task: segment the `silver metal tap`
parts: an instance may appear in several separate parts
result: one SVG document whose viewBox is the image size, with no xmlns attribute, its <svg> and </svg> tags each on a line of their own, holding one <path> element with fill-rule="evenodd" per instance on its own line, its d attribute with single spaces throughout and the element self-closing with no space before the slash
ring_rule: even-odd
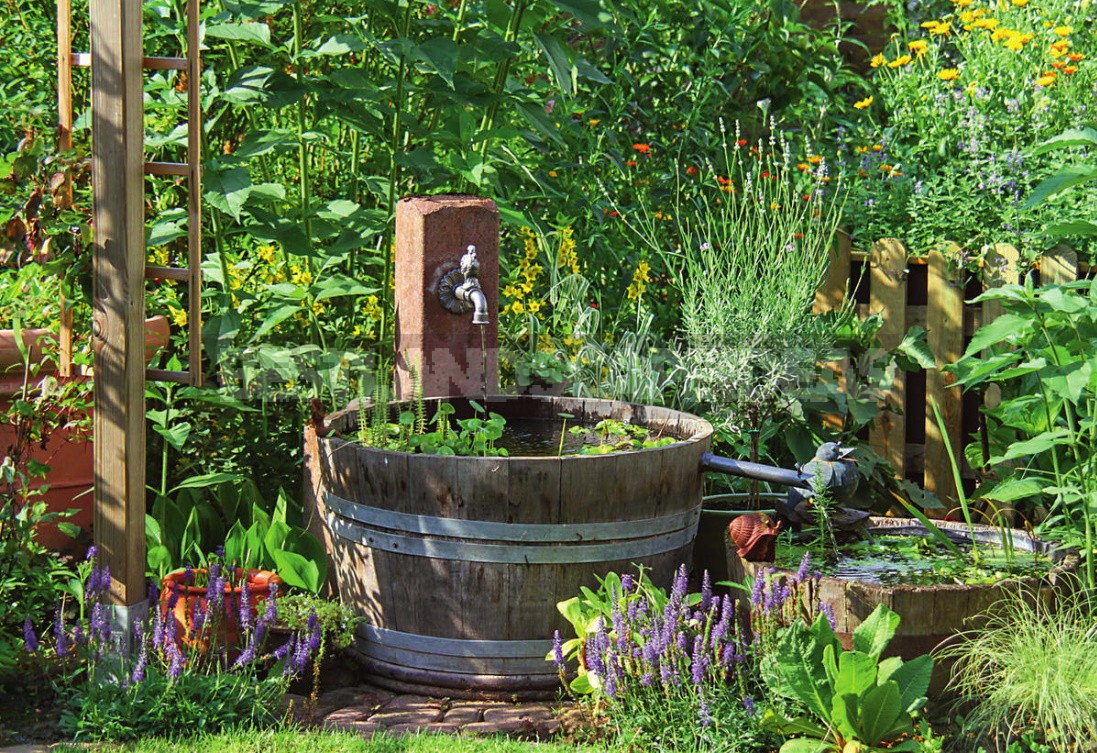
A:
<svg viewBox="0 0 1097 753">
<path fill-rule="evenodd" d="M 438 296 L 441 303 L 449 312 L 460 314 L 473 311 L 472 324 L 483 325 L 489 324 L 488 302 L 478 280 L 480 265 L 477 259 L 475 246 L 470 244 L 461 259 L 458 268 L 451 270 L 440 280 L 438 287 Z"/>
</svg>

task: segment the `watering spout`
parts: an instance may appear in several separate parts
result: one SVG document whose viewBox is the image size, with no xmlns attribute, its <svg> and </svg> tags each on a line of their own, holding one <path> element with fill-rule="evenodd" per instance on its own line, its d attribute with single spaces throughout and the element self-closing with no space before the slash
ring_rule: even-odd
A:
<svg viewBox="0 0 1097 753">
<path fill-rule="evenodd" d="M 460 262 L 459 268 L 452 270 L 442 278 L 438 290 L 439 300 L 446 309 L 453 313 L 466 313 L 471 310 L 473 314 L 472 323 L 478 325 L 487 325 L 490 321 L 487 298 L 482 289 L 478 279 L 480 264 L 476 257 L 476 247 L 470 244 Z"/>
</svg>

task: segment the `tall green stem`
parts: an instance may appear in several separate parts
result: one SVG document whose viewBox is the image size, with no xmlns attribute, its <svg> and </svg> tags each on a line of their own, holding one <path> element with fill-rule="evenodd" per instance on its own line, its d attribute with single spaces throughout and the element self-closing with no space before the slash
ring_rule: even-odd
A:
<svg viewBox="0 0 1097 753">
<path fill-rule="evenodd" d="M 501 96 L 504 90 L 514 56 L 510 56 L 504 59 L 497 70 L 492 89 L 493 99 L 481 121 L 479 133 L 481 139 L 480 154 L 482 159 L 486 157 L 489 141 L 486 135 L 494 126 L 495 119 L 497 115 Z M 505 42 L 510 43 L 516 39 L 521 26 L 522 19 L 527 7 L 527 2 L 523 0 L 516 0 L 505 34 Z"/>
<path fill-rule="evenodd" d="M 401 114 L 403 107 L 405 85 L 408 72 L 406 46 L 402 46 L 397 72 L 395 94 L 390 135 L 390 159 L 389 182 L 386 209 L 387 225 L 382 239 L 384 266 L 382 281 L 382 294 L 387 302 L 392 281 L 392 241 L 394 233 L 394 213 L 397 185 L 400 179 L 398 153 L 403 147 L 404 137 L 401 126 Z M 382 315 L 378 327 L 378 343 L 382 356 L 388 346 L 387 341 L 390 305 L 384 305 L 382 309 Z M 407 41 L 410 34 L 410 28 L 413 11 L 412 1 L 407 0 L 402 29 L 397 30 L 400 38 Z"/>
<path fill-rule="evenodd" d="M 306 238 L 307 247 L 311 250 L 313 244 L 311 214 L 311 200 L 308 163 L 308 147 L 305 141 L 306 122 L 308 98 L 306 94 L 298 101 L 296 109 L 296 134 L 298 145 L 298 164 L 300 176 L 299 191 L 304 233 Z M 292 19 L 294 36 L 292 50 L 296 81 L 304 87 L 304 73 L 301 59 L 303 31 L 301 0 L 296 0 L 293 4 Z M 312 267 L 311 256 L 309 262 L 310 271 L 314 271 Z"/>
</svg>

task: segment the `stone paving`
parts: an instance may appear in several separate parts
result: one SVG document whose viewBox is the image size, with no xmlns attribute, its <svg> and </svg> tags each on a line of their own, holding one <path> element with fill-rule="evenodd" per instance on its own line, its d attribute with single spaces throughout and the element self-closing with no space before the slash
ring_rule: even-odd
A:
<svg viewBox="0 0 1097 753">
<path fill-rule="evenodd" d="M 294 716 L 302 723 L 326 729 L 355 732 L 368 736 L 384 731 L 391 734 L 412 733 L 452 733 L 482 736 L 499 734 L 522 739 L 548 739 L 572 727 L 578 713 L 573 707 L 545 702 L 517 702 L 454 700 L 395 693 L 366 685 L 336 689 L 321 695 L 314 709 L 304 696 L 289 696 Z"/>
</svg>

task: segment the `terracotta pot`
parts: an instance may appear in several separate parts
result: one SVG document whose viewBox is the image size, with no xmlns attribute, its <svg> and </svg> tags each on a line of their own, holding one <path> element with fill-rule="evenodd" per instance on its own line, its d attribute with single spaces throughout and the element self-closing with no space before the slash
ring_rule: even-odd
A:
<svg viewBox="0 0 1097 753">
<path fill-rule="evenodd" d="M 181 570 L 168 574 L 162 581 L 160 603 L 163 617 L 169 620 L 169 607 L 173 591 L 177 591 L 179 595 L 170 613 L 176 624 L 177 634 L 176 644 L 204 652 L 209 649 L 208 633 L 201 639 L 190 635 L 194 617 L 198 610 L 204 611 L 208 609 L 209 588 L 183 584 L 187 572 Z M 245 570 L 235 567 L 231 582 L 225 584 L 223 606 L 224 613 L 218 628 L 218 639 L 221 646 L 231 650 L 238 648 L 240 642 L 239 627 L 240 602 L 243 597 L 243 590 L 240 584 L 244 577 Z M 258 617 L 258 610 L 269 597 L 271 584 L 276 584 L 281 591 L 284 582 L 276 573 L 264 570 L 248 569 L 246 573 L 248 592 L 248 604 L 253 620 Z M 207 569 L 193 569 L 195 579 L 207 579 L 198 577 L 208 575 Z"/>
<path fill-rule="evenodd" d="M 51 433 L 44 445 L 35 447 L 30 457 L 52 467 L 45 479 L 35 479 L 31 484 L 31 490 L 48 484 L 44 497 L 50 512 L 62 512 L 72 508 L 78 512 L 66 520 L 85 530 L 90 530 L 93 514 L 93 496 L 91 492 L 94 476 L 94 454 L 89 431 L 74 432 L 63 428 Z M 21 391 L 23 382 L 22 358 L 13 329 L 0 330 L 0 415 L 6 414 L 13 397 Z M 53 373 L 56 367 L 51 355 L 57 348 L 56 336 L 45 329 L 23 329 L 21 335 L 31 361 L 42 365 L 38 378 Z M 75 554 L 82 553 L 85 545 L 63 533 L 53 523 L 39 527 L 39 541 L 50 549 Z M 145 320 L 146 364 L 157 351 L 169 342 L 169 321 L 161 315 Z M 5 451 L 15 440 L 14 427 L 0 420 L 0 452 Z M 70 377 L 82 380 L 88 377 Z"/>
</svg>

